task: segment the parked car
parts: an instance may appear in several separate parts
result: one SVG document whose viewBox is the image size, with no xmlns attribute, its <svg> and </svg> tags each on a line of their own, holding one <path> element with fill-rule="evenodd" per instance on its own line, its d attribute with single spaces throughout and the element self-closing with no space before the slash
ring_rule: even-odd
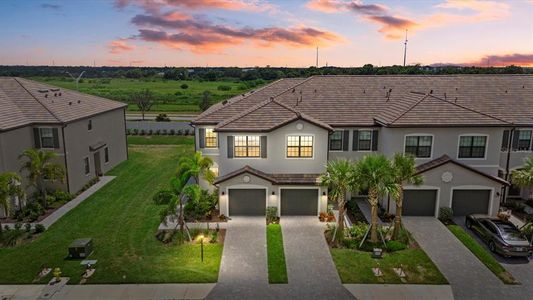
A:
<svg viewBox="0 0 533 300">
<path fill-rule="evenodd" d="M 466 218 L 465 226 L 475 232 L 488 246 L 491 251 L 509 257 L 523 257 L 531 255 L 533 248 L 526 237 L 522 234 L 516 226 L 510 222 L 502 220 L 498 218 L 485 216 L 486 215 L 468 215 Z"/>
</svg>

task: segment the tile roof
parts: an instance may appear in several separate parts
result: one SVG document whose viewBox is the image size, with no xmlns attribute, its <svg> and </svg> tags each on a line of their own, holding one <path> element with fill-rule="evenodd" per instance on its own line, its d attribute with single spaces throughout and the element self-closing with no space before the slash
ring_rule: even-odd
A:
<svg viewBox="0 0 533 300">
<path fill-rule="evenodd" d="M 223 176 L 218 177 L 214 182 L 214 184 L 219 184 L 230 179 L 240 175 L 246 173 L 253 175 L 268 181 L 275 185 L 288 184 L 294 184 L 317 185 L 321 182 L 319 180 L 320 174 L 271 174 L 263 172 L 247 165 L 242 168 L 238 169 Z"/>
<path fill-rule="evenodd" d="M 452 163 L 456 165 L 461 167 L 497 182 L 504 185 L 510 185 L 510 183 L 498 177 L 487 174 L 469 166 L 461 163 L 451 158 L 447 155 L 442 155 L 442 156 L 426 163 L 424 163 L 416 167 L 417 174 L 421 174 L 441 166 L 448 163 Z"/>
<path fill-rule="evenodd" d="M 48 85 L 25 79 L 12 77 L 0 77 L 0 130 L 6 130 L 22 126 L 39 123 L 50 124 L 57 124 L 66 123 L 91 116 L 108 111 L 126 107 L 126 104 L 91 95 L 81 93 Z"/>
<path fill-rule="evenodd" d="M 253 106 L 261 103 L 272 97 L 278 102 L 291 107 L 301 113 L 334 127 L 351 126 L 376 126 L 376 120 L 385 125 L 398 126 L 507 126 L 511 123 L 523 126 L 533 126 L 533 75 L 399 75 L 377 75 L 363 76 L 325 75 L 312 77 L 305 79 L 287 79 L 275 82 L 255 94 L 231 101 L 205 113 L 195 120 L 192 124 L 217 124 L 234 117 Z M 247 123 L 243 123 L 241 129 L 246 129 Z"/>
</svg>

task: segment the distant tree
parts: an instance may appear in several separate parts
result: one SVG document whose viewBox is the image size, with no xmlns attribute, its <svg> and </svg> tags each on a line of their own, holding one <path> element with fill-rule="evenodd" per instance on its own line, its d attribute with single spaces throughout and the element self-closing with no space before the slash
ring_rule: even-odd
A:
<svg viewBox="0 0 533 300">
<path fill-rule="evenodd" d="M 210 99 L 211 93 L 208 91 L 204 91 L 203 94 L 203 96 L 199 106 L 202 111 L 206 111 L 210 106 Z"/>
<path fill-rule="evenodd" d="M 142 78 L 144 75 L 141 69 L 137 68 L 133 68 L 135 69 L 131 69 L 125 72 L 125 77 L 130 78 Z"/>
<path fill-rule="evenodd" d="M 145 89 L 145 90 L 133 94 L 132 99 L 134 103 L 136 103 L 137 106 L 142 115 L 142 120 L 146 119 L 145 118 L 145 113 L 149 111 L 154 103 L 153 100 L 153 94 L 149 89 Z"/>
</svg>

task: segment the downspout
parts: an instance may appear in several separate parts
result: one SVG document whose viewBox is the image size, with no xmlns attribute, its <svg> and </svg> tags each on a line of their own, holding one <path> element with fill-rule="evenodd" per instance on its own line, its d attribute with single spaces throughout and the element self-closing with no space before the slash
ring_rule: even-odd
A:
<svg viewBox="0 0 533 300">
<path fill-rule="evenodd" d="M 67 154 L 65 138 L 65 133 L 64 129 L 66 126 L 67 125 L 63 125 L 61 129 L 62 129 L 63 150 L 66 175 L 66 179 L 67 191 L 70 193 L 69 174 L 67 159 Z"/>
<path fill-rule="evenodd" d="M 126 109 L 123 109 L 124 121 L 124 125 L 125 131 L 124 133 L 125 137 L 125 141 L 126 149 L 125 147 L 126 153 L 126 158 L 128 161 L 129 157 L 129 152 L 128 138 L 126 133 L 127 129 L 126 116 Z"/>
<path fill-rule="evenodd" d="M 512 141 L 514 136 L 514 132 L 516 129 L 516 127 L 512 127 L 509 134 L 507 153 L 506 163 L 505 170 L 505 176 L 504 180 L 509 181 L 509 168 L 511 151 L 512 145 Z M 506 184 L 503 188 L 503 203 L 506 203 L 507 199 L 508 186 Z"/>
</svg>

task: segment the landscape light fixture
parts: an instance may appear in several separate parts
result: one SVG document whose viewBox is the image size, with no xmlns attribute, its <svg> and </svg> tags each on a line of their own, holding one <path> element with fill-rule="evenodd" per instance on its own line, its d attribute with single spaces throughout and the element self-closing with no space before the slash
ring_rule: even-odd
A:
<svg viewBox="0 0 533 300">
<path fill-rule="evenodd" d="M 201 250 L 201 260 L 203 263 L 204 259 L 204 251 L 203 247 L 204 235 L 199 235 L 198 238 L 200 240 Z"/>
</svg>

